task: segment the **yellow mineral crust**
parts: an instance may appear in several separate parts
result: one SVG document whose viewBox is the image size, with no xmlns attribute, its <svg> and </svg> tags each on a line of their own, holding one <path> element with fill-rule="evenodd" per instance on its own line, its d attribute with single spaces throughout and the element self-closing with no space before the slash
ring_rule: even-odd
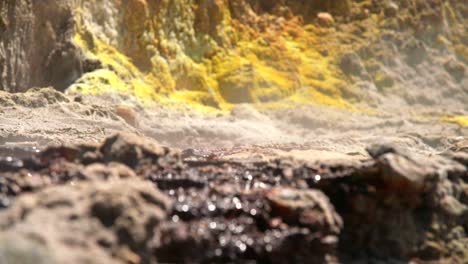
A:
<svg viewBox="0 0 468 264">
<path fill-rule="evenodd" d="M 95 93 L 117 92 L 132 95 L 143 100 L 177 105 L 183 103 L 205 109 L 230 109 L 233 104 L 245 102 L 254 103 L 270 107 L 312 103 L 328 105 L 343 108 L 354 108 L 342 95 L 342 89 L 346 89 L 346 80 L 335 64 L 339 50 L 332 30 L 311 25 L 304 27 L 303 18 L 295 16 L 285 17 L 266 14 L 256 14 L 245 1 L 192 1 L 188 0 L 160 1 L 131 0 L 125 1 L 108 1 L 90 0 L 79 2 L 73 13 L 76 24 L 74 41 L 87 58 L 100 62 L 101 68 L 86 73 L 69 88 L 68 92 Z"/>
<path fill-rule="evenodd" d="M 226 0 L 86 0 L 76 1 L 73 14 L 75 23 L 74 42 L 88 59 L 99 62 L 100 66 L 87 72 L 69 88 L 68 92 L 95 93 L 118 92 L 134 96 L 144 101 L 175 105 L 186 105 L 206 111 L 228 110 L 238 103 L 253 103 L 260 107 L 269 108 L 286 107 L 301 104 L 317 104 L 346 109 L 356 109 L 355 102 L 360 93 L 350 78 L 341 71 L 338 60 L 346 52 L 356 52 L 371 41 L 381 38 L 379 28 L 383 15 L 368 14 L 356 22 L 339 24 L 340 28 L 318 21 L 317 11 L 330 10 L 333 15 L 338 13 L 338 20 L 329 23 L 338 23 L 340 15 L 351 12 L 351 1 L 341 0 L 332 4 L 328 1 L 316 1 L 312 4 L 304 4 L 300 1 L 283 1 L 284 5 L 266 1 Z M 454 48 L 455 53 L 462 58 L 466 52 L 463 46 Z M 370 5 L 369 0 L 354 4 L 354 8 L 366 10 L 359 5 Z M 385 76 L 377 72 L 370 76 L 378 81 Z M 364 61 L 367 68 L 371 62 Z M 394 82 L 384 82 L 390 86 Z"/>
<path fill-rule="evenodd" d="M 463 116 L 460 115 L 456 116 L 447 116 L 442 118 L 442 121 L 452 123 L 454 123 L 464 127 L 468 127 L 468 116 Z"/>
</svg>

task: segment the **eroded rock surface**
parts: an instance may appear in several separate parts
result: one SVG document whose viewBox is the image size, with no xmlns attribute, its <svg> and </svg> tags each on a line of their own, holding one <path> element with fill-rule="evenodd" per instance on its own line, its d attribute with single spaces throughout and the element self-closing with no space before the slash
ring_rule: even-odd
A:
<svg viewBox="0 0 468 264">
<path fill-rule="evenodd" d="M 72 263 L 87 263 L 227 262 L 255 261 L 269 263 L 299 262 L 303 263 L 370 262 L 446 261 L 453 263 L 463 263 L 467 261 L 468 172 L 462 151 L 432 157 L 411 153 L 389 145 L 379 145 L 369 148 L 370 158 L 349 162 L 328 162 L 306 163 L 288 159 L 251 162 L 247 160 L 236 162 L 220 158 L 228 155 L 227 150 L 206 156 L 196 154 L 196 150 L 184 151 L 182 156 L 176 151 L 163 147 L 156 142 L 130 134 L 112 136 L 100 144 L 50 148 L 28 159 L 10 160 L 9 163 L 22 162 L 1 173 L 1 192 L 4 209 L 0 210 L 0 258 L 27 264 L 32 259 L 46 263 L 61 262 L 66 259 Z"/>
<path fill-rule="evenodd" d="M 151 100 L 200 105 L 215 109 L 229 109 L 230 104 L 243 103 L 270 103 L 286 100 L 290 103 L 310 102 L 347 108 L 358 102 L 386 110 L 405 106 L 445 104 L 448 112 L 462 111 L 461 115 L 466 115 L 466 62 L 466 20 L 467 8 L 463 1 L 434 1 L 400 0 L 396 1 L 352 0 L 328 1 L 249 1 L 245 0 L 205 1 L 176 0 L 170 3 L 158 1 L 134 0 L 128 1 L 23 0 L 19 1 L 3 1 L 0 6 L 0 90 L 23 92 L 32 87 L 50 86 L 73 93 L 103 94 L 116 92 Z"/>
</svg>

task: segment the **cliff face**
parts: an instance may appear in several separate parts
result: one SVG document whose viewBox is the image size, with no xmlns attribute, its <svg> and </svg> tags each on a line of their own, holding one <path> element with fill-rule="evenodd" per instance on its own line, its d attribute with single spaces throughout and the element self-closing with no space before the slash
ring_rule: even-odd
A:
<svg viewBox="0 0 468 264">
<path fill-rule="evenodd" d="M 9 91 L 18 92 L 24 91 L 33 86 L 39 86 L 52 85 L 62 90 L 69 86 L 80 75 L 79 68 L 80 60 L 76 55 L 76 49 L 71 41 L 73 34 L 73 20 L 71 4 L 66 1 L 47 1 L 1 1 L 0 7 L 0 89 Z"/>
<path fill-rule="evenodd" d="M 255 0 L 151 0 L 105 1 L 53 0 L 41 1 L 24 0 L 0 2 L 0 89 L 11 91 L 23 91 L 33 86 L 52 85 L 58 89 L 72 92 L 99 93 L 114 91 L 135 95 L 140 98 L 168 102 L 182 102 L 218 108 L 229 108 L 231 104 L 246 102 L 265 103 L 272 106 L 307 103 L 318 103 L 353 109 L 354 103 L 364 101 L 372 106 L 385 105 L 386 98 L 398 98 L 390 103 L 435 105 L 440 97 L 447 99 L 447 103 L 466 110 L 467 90 L 465 71 L 467 60 L 466 20 L 468 8 L 462 1 L 416 0 L 382 1 L 321 0 L 307 1 L 287 0 L 277 1 Z"/>
</svg>

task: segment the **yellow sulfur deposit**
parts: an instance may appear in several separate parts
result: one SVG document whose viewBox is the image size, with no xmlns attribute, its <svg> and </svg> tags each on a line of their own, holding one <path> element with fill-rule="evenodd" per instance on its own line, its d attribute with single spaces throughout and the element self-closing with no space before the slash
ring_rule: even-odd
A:
<svg viewBox="0 0 468 264">
<path fill-rule="evenodd" d="M 132 95 L 143 100 L 172 104 L 183 103 L 208 109 L 229 109 L 233 104 L 245 102 L 266 105 L 271 107 L 295 104 L 317 103 L 343 108 L 354 108 L 343 96 L 341 91 L 347 88 L 346 79 L 335 64 L 339 51 L 337 38 L 332 29 L 310 24 L 306 28 L 302 17 L 292 15 L 276 16 L 261 12 L 244 1 L 191 1 L 187 0 L 167 1 L 147 1 L 143 0 L 113 1 L 82 1 L 74 11 L 76 24 L 74 42 L 88 58 L 101 63 L 101 68 L 86 73 L 69 88 L 68 92 L 95 93 L 118 92 Z"/>
<path fill-rule="evenodd" d="M 303 104 L 316 104 L 351 110 L 363 108 L 355 103 L 364 101 L 374 107 L 380 103 L 376 97 L 384 97 L 391 93 L 414 102 L 427 95 L 421 88 L 408 88 L 407 83 L 412 78 L 427 78 L 418 85 L 425 86 L 456 80 L 433 80 L 430 71 L 421 76 L 416 67 L 429 55 L 420 41 L 410 35 L 396 32 L 412 32 L 411 27 L 416 28 L 421 36 L 453 53 L 453 57 L 465 60 L 466 47 L 460 43 L 463 38 L 463 28 L 460 16 L 450 4 L 425 4 L 415 1 L 401 10 L 393 5 L 377 4 L 371 0 L 357 1 L 342 0 L 332 1 L 300 1 L 286 0 L 281 2 L 261 0 L 136 0 L 118 1 L 89 0 L 73 2 L 73 42 L 93 67 L 84 67 L 84 74 L 68 88 L 68 92 L 95 93 L 117 92 L 131 95 L 144 101 L 173 105 L 187 105 L 205 111 L 229 110 L 237 103 L 251 103 L 263 108 L 271 109 Z M 453 33 L 442 35 L 434 30 L 450 22 Z M 462 78 L 460 67 L 450 65 L 449 71 L 455 78 Z M 424 15 L 412 16 L 412 8 L 424 8 Z M 423 21 L 429 18 L 435 23 L 430 26 Z M 412 75 L 407 77 L 409 68 Z"/>
<path fill-rule="evenodd" d="M 445 122 L 454 123 L 464 127 L 468 127 L 468 116 L 448 116 L 441 119 Z"/>
</svg>

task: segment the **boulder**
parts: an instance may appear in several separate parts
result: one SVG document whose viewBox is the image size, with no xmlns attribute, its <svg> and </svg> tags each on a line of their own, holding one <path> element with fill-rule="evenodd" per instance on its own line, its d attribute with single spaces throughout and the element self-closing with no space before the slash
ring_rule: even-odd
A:
<svg viewBox="0 0 468 264">
<path fill-rule="evenodd" d="M 33 263 L 30 259 L 36 259 L 36 263 L 139 263 L 148 257 L 144 253 L 147 240 L 152 237 L 154 229 L 160 221 L 164 220 L 171 209 L 171 200 L 160 192 L 150 183 L 133 180 L 116 180 L 105 182 L 84 182 L 47 188 L 36 193 L 21 195 L 12 207 L 0 212 L 0 260 L 9 260 L 14 261 L 6 263 Z"/>
</svg>

